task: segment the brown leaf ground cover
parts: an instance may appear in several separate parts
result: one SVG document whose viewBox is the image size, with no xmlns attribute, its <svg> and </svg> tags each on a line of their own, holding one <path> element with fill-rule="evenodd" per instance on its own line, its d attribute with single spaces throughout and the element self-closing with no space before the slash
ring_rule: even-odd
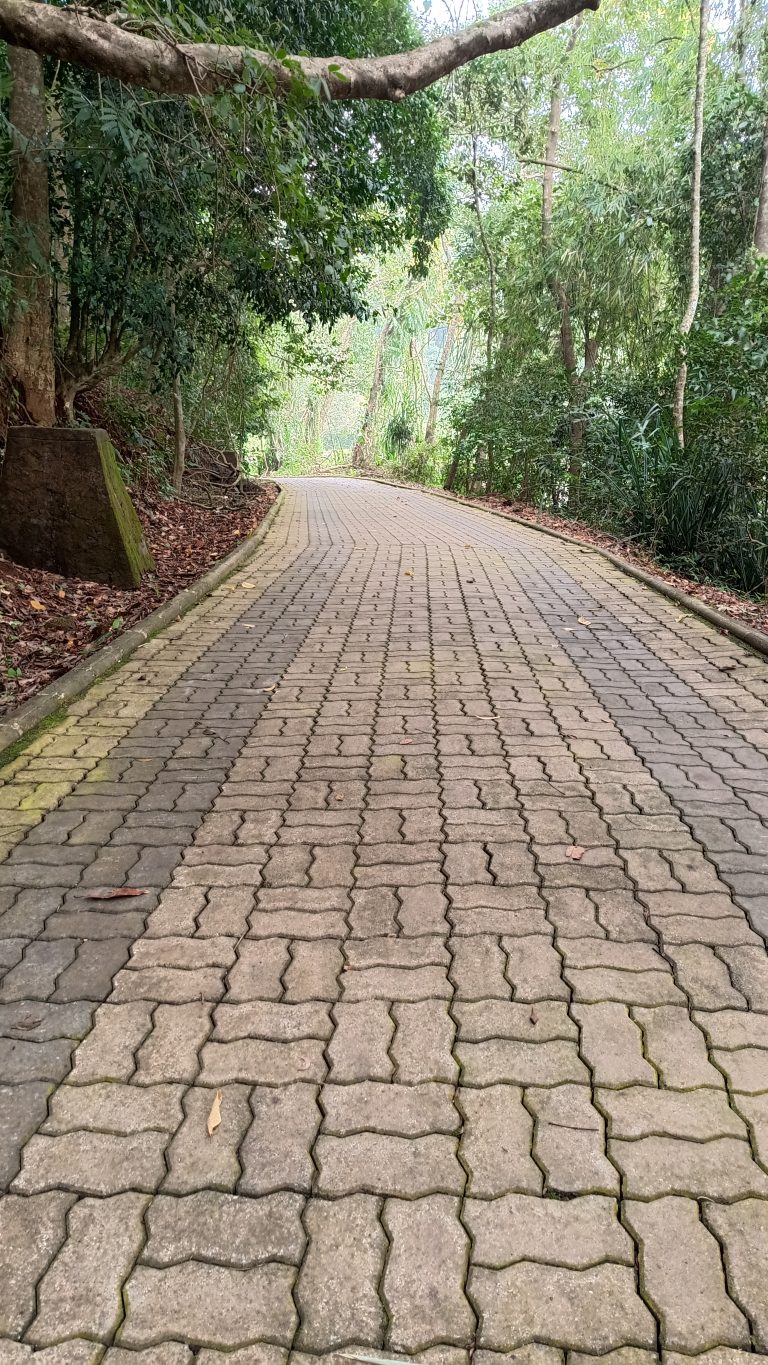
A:
<svg viewBox="0 0 768 1365">
<path fill-rule="evenodd" d="M 0 714 L 13 709 L 95 649 L 153 611 L 190 584 L 237 545 L 258 526 L 277 495 L 276 485 L 264 485 L 205 509 L 175 498 L 166 498 L 150 486 L 132 494 L 156 562 L 156 572 L 145 577 L 139 589 L 121 590 L 107 585 L 26 568 L 0 557 L 0 655 L 3 675 L 0 684 Z"/>
<path fill-rule="evenodd" d="M 146 414 L 151 439 L 134 439 L 134 433 L 97 394 L 80 413 L 95 425 L 105 427 L 116 446 L 131 484 L 130 490 L 155 561 L 155 572 L 146 576 L 138 589 L 122 590 L 106 585 L 19 566 L 0 554 L 0 715 L 12 710 L 107 641 L 136 623 L 188 586 L 256 529 L 277 496 L 276 485 L 247 484 L 242 488 L 221 483 L 223 468 L 219 452 L 197 441 L 188 452 L 189 476 L 184 498 L 167 497 L 161 464 L 148 458 L 148 449 L 170 456 L 170 438 L 158 412 Z"/>
</svg>

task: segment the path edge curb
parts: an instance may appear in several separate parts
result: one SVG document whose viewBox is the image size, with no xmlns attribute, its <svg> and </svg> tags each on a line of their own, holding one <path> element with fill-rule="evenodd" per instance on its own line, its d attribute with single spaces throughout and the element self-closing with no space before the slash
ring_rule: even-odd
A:
<svg viewBox="0 0 768 1365">
<path fill-rule="evenodd" d="M 407 491 L 419 491 L 472 509 L 476 512 L 519 525 L 564 542 L 585 552 L 600 555 L 628 576 L 655 590 L 728 634 L 732 635 L 761 655 L 768 657 L 768 634 L 742 624 L 681 590 L 604 548 L 588 543 L 567 534 L 508 513 L 479 506 L 473 500 L 441 490 L 401 483 L 371 475 L 362 475 L 371 481 Z"/>
<path fill-rule="evenodd" d="M 284 499 L 284 490 L 278 484 L 278 494 L 262 521 L 248 537 L 191 584 L 113 641 L 98 648 L 91 656 L 48 684 L 37 694 L 0 721 L 0 768 L 8 761 L 8 751 L 58 711 L 79 697 L 93 684 L 126 661 L 142 644 L 191 610 L 248 561 L 266 535 Z"/>
</svg>

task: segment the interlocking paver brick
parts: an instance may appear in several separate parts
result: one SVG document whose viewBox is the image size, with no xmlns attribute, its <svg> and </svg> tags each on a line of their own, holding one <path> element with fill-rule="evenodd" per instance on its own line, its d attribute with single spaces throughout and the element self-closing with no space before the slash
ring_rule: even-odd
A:
<svg viewBox="0 0 768 1365">
<path fill-rule="evenodd" d="M 395 1030 L 395 1025 L 386 1003 L 382 999 L 356 1002 L 343 1002 L 332 1007 L 336 1026 L 333 1036 L 326 1050 L 330 1065 L 329 1079 L 338 1082 L 389 1079 L 394 1068 L 388 1052 Z M 419 1079 L 443 1079 L 442 1076 L 424 1076 Z"/>
<path fill-rule="evenodd" d="M 36 1312 L 36 1285 L 66 1238 L 66 1216 L 76 1196 L 63 1192 L 51 1192 L 27 1197 L 7 1195 L 0 1202 L 0 1337 L 21 1335 Z M 0 1359 L 2 1359 L 2 1344 L 0 1340 Z"/>
<path fill-rule="evenodd" d="M 480 1000 L 495 997 L 504 1000 L 510 1000 L 512 992 L 511 987 L 504 974 L 506 963 L 504 951 L 496 938 L 483 935 L 474 935 L 467 940 L 457 939 L 454 945 L 450 977 L 456 989 L 456 997 L 460 1000 Z"/>
<path fill-rule="evenodd" d="M 366 1195 L 351 1195 L 340 1199 L 328 1200 L 314 1199 L 308 1204 L 304 1220 L 309 1238 L 309 1247 L 300 1271 L 295 1294 L 301 1317 L 297 1344 L 309 1352 L 325 1352 L 346 1344 L 381 1340 L 385 1326 L 384 1309 L 377 1292 L 385 1261 L 387 1241 L 380 1219 L 381 1201 Z"/>
<path fill-rule="evenodd" d="M 556 1039 L 577 1039 L 577 1026 L 568 1013 L 566 1004 L 558 1000 L 537 1001 L 533 1004 L 491 1000 L 475 1002 L 457 1002 L 451 1007 L 458 1024 L 458 1035 L 460 1039 L 473 1042 L 496 1038 L 506 1038 L 524 1041 L 550 1041 Z"/>
<path fill-rule="evenodd" d="M 768 1205 L 763 1198 L 759 1200 L 748 1199 L 729 1206 L 708 1202 L 704 1207 L 704 1221 L 718 1238 L 722 1246 L 728 1284 L 731 1295 L 746 1314 L 751 1325 L 755 1344 L 759 1350 L 768 1351 L 768 1289 L 764 1272 L 765 1262 L 768 1251 Z"/>
<path fill-rule="evenodd" d="M 458 1219 L 458 1201 L 444 1195 L 434 1194 L 428 1197 L 412 1200 L 389 1199 L 385 1205 L 382 1219 L 391 1243 L 381 1290 L 389 1312 L 388 1344 L 396 1351 L 420 1351 L 437 1341 L 467 1346 L 475 1335 L 475 1316 L 464 1292 L 469 1246 L 467 1234 Z"/>
<path fill-rule="evenodd" d="M 663 1195 L 683 1193 L 694 1198 L 721 1200 L 744 1199 L 751 1195 L 768 1196 L 768 1177 L 753 1161 L 748 1143 L 732 1137 L 720 1137 L 706 1142 L 685 1140 L 664 1136 L 653 1136 L 634 1141 L 619 1139 L 609 1140 L 608 1149 L 611 1159 L 622 1172 L 627 1195 L 632 1198 L 653 1199 Z"/>
<path fill-rule="evenodd" d="M 595 1193 L 616 1194 L 619 1189 L 619 1175 L 606 1155 L 603 1117 L 592 1103 L 591 1092 L 586 1085 L 563 1085 L 547 1089 L 530 1088 L 525 1091 L 525 1103 L 535 1117 L 533 1152 L 537 1162 L 545 1171 L 547 1189 L 564 1194 Z"/>
<path fill-rule="evenodd" d="M 391 1043 L 391 1054 L 396 1068 L 395 1080 L 407 1084 L 431 1081 L 455 1082 L 459 1069 L 453 1054 L 455 1027 L 445 1001 L 428 1000 L 420 1002 L 394 1004 L 391 1011 L 398 1028 Z M 334 1069 L 333 1078 L 338 1078 Z"/>
<path fill-rule="evenodd" d="M 178 1342 L 168 1342 L 140 1351 L 134 1351 L 117 1347 L 110 1347 L 102 1359 L 104 1365 L 192 1365 L 193 1358 L 189 1348 Z"/>
<path fill-rule="evenodd" d="M 646 1087 L 631 1087 L 618 1090 L 596 1090 L 596 1099 L 601 1110 L 608 1116 L 610 1136 L 621 1138 L 637 1138 L 653 1136 L 666 1136 L 704 1141 L 723 1136 L 745 1137 L 744 1125 L 729 1104 L 724 1091 L 700 1088 L 689 1091 L 676 1091 L 661 1089 L 651 1091 Z"/>
<path fill-rule="evenodd" d="M 199 1086 L 188 1090 L 183 1099 L 184 1119 L 166 1152 L 168 1172 L 162 1185 L 163 1192 L 181 1194 L 207 1189 L 233 1191 L 240 1177 L 242 1167 L 237 1153 L 252 1119 L 248 1098 L 248 1087 L 237 1085 L 223 1087 L 220 1105 L 221 1123 L 209 1140 L 206 1126 L 216 1092 Z"/>
<path fill-rule="evenodd" d="M 746 997 L 732 983 L 726 962 L 716 955 L 713 949 L 705 944 L 669 945 L 667 952 L 674 964 L 678 981 L 694 1008 L 717 1010 L 731 1008 L 745 1008 L 747 1003 Z M 732 951 L 751 952 L 750 948 Z"/>
<path fill-rule="evenodd" d="M 109 1341 L 122 1318 L 121 1290 L 144 1241 L 143 1217 L 148 1201 L 142 1194 L 124 1193 L 104 1199 L 83 1198 L 68 1213 L 68 1239 L 39 1284 L 37 1295 L 37 1314 L 27 1333 L 27 1340 L 36 1345 L 47 1345 L 71 1336 L 87 1333 L 96 1340 Z"/>
<path fill-rule="evenodd" d="M 360 1192 L 414 1198 L 434 1192 L 459 1193 L 464 1189 L 465 1174 L 457 1158 L 457 1141 L 451 1136 L 439 1134 L 408 1138 L 378 1133 L 363 1132 L 347 1137 L 320 1136 L 315 1146 L 314 1155 L 319 1170 L 317 1192 L 332 1197 Z"/>
<path fill-rule="evenodd" d="M 191 1261 L 187 1264 L 161 1269 L 140 1266 L 136 1268 L 125 1286 L 125 1319 L 120 1340 L 127 1345 L 146 1346 L 165 1336 L 186 1339 L 204 1345 L 227 1349 L 268 1337 L 286 1346 L 291 1344 L 296 1324 L 296 1312 L 291 1293 L 296 1271 L 287 1265 L 272 1263 L 245 1270 Z"/>
<path fill-rule="evenodd" d="M 146 1000 L 174 1004 L 180 1004 L 201 999 L 214 1001 L 219 999 L 223 993 L 223 968 L 186 969 L 171 967 L 149 967 L 136 970 L 123 969 L 115 978 L 112 992 L 109 998 L 110 1003 L 126 1003 L 136 1000 Z"/>
<path fill-rule="evenodd" d="M 467 1085 L 484 1086 L 502 1082 L 521 1085 L 558 1085 L 568 1082 L 588 1082 L 587 1068 L 578 1054 L 575 1042 L 558 1040 L 526 1042 L 503 1039 L 492 1039 L 478 1043 L 460 1042 L 456 1045 L 456 1055 L 462 1067 L 462 1079 Z"/>
<path fill-rule="evenodd" d="M 154 1009 L 151 1032 L 136 1052 L 136 1069 L 132 1078 L 137 1084 L 152 1085 L 162 1082 L 192 1082 L 200 1070 L 199 1052 L 211 1029 L 211 1006 L 200 1001 L 177 1005 L 161 1004 Z"/>
<path fill-rule="evenodd" d="M 585 1269 L 608 1260 L 628 1265 L 634 1264 L 634 1250 L 631 1240 L 619 1221 L 617 1201 L 602 1196 L 584 1195 L 563 1202 L 538 1198 L 522 1193 L 513 1193 L 491 1201 L 468 1198 L 465 1207 L 464 1220 L 472 1236 L 472 1265 L 499 1269 L 525 1260 L 577 1269 Z"/>
<path fill-rule="evenodd" d="M 589 1064 L 595 1084 L 601 1086 L 622 1086 L 638 1084 L 657 1085 L 657 1074 L 642 1053 L 643 1038 L 640 1030 L 630 1017 L 626 1006 L 616 1003 L 608 1002 L 596 1004 L 574 1004 L 570 1012 L 580 1027 L 581 1037 L 580 1046 L 581 1054 Z"/>
<path fill-rule="evenodd" d="M 283 505 L 250 565 L 73 706 L 63 726 L 36 739 L 0 780 L 0 1066 L 0 1182 L 16 1182 L 6 1208 L 72 1200 L 68 1241 L 37 1270 L 35 1230 L 18 1259 L 28 1327 L 40 1278 L 56 1287 L 43 1307 L 65 1325 L 37 1357 L 43 1365 L 190 1365 L 311 1365 L 323 1351 L 416 1352 L 427 1365 L 653 1365 L 657 1310 L 666 1364 L 747 1365 L 743 1323 L 766 1354 L 762 1282 L 768 1179 L 768 1055 L 760 1011 L 768 1017 L 768 898 L 760 880 L 768 844 L 768 668 L 758 660 L 724 677 L 718 665 L 742 654 L 699 622 L 677 630 L 672 607 L 588 552 L 414 491 L 337 480 L 286 484 Z M 98 1254 L 123 1198 L 141 1203 L 130 1255 Z M 88 887 L 147 886 L 137 902 L 85 901 Z M 104 1220 L 78 1261 L 74 1248 L 90 1209 Z M 633 1268 L 627 1211 L 617 1209 L 620 1175 L 642 1255 Z M 20 1359 L 33 1359 L 30 1338 L 0 1345 Z M 599 628 L 573 633 L 574 603 Z M 92 1310 L 82 1289 L 95 1265 Z"/>
<path fill-rule="evenodd" d="M 95 1011 L 93 1028 L 80 1044 L 75 1052 L 73 1069 L 68 1079 L 79 1084 L 103 1080 L 128 1080 L 135 1070 L 137 1050 L 152 1029 L 152 1004 L 142 1001 L 128 1004 L 103 1004 Z"/>
<path fill-rule="evenodd" d="M 743 947 L 723 947 L 718 950 L 718 956 L 727 966 L 735 987 L 746 999 L 750 1008 L 763 1011 L 768 1010 L 768 956 L 762 947 Z"/>
<path fill-rule="evenodd" d="M 493 1198 L 512 1191 L 541 1193 L 542 1176 L 531 1155 L 533 1122 L 523 1103 L 522 1091 L 515 1086 L 500 1085 L 477 1090 L 459 1089 L 458 1103 L 465 1120 L 459 1152 L 468 1173 L 467 1191 L 472 1196 Z"/>
<path fill-rule="evenodd" d="M 114 1195 L 126 1190 L 153 1191 L 158 1187 L 165 1173 L 164 1152 L 168 1142 L 168 1133 L 159 1131 L 145 1131 L 119 1136 L 108 1132 L 79 1130 L 56 1136 L 33 1136 L 24 1149 L 21 1170 L 11 1186 L 16 1191 L 29 1194 L 59 1188 L 68 1188 L 95 1195 Z"/>
<path fill-rule="evenodd" d="M 469 1293 L 480 1315 L 480 1344 L 493 1350 L 508 1352 L 542 1337 L 555 1345 L 586 1351 L 599 1355 L 627 1344 L 653 1348 L 655 1344 L 655 1322 L 637 1292 L 633 1270 L 625 1266 L 606 1264 L 583 1270 L 521 1262 L 501 1270 L 473 1269 L 469 1282 Z"/>
<path fill-rule="evenodd" d="M 661 1085 L 669 1088 L 687 1090 L 703 1087 L 722 1087 L 723 1077 L 708 1059 L 705 1036 L 690 1019 L 687 1009 L 676 1007 L 660 1007 L 655 1009 L 635 1008 L 631 1014 L 644 1033 L 646 1055 L 659 1074 Z"/>
<path fill-rule="evenodd" d="M 237 960 L 227 973 L 227 1001 L 259 999 L 279 999 L 283 991 L 282 978 L 290 960 L 289 943 L 285 938 L 260 938 L 256 943 L 245 938 L 237 950 Z"/>
<path fill-rule="evenodd" d="M 339 976 L 344 965 L 340 944 L 332 939 L 318 943 L 298 940 L 291 945 L 291 959 L 283 975 L 284 997 L 287 1001 L 322 1000 L 335 1001 L 340 994 Z"/>
<path fill-rule="evenodd" d="M 179 1264 L 192 1259 L 246 1269 L 271 1260 L 284 1261 L 299 1265 L 307 1241 L 301 1222 L 303 1201 L 300 1195 L 289 1193 L 272 1194 L 256 1199 L 209 1190 L 180 1197 L 156 1196 L 147 1212 L 148 1239 L 142 1253 L 142 1261 L 157 1267 Z"/>
<path fill-rule="evenodd" d="M 247 1003 L 235 1004 L 222 1003 L 215 1008 L 214 1015 L 215 1027 L 212 1036 L 216 1042 L 226 1042 L 243 1038 L 261 1038 L 284 1042 L 313 1038 L 329 1040 L 334 1028 L 327 1002 L 313 1000 L 297 1003 L 277 1003 L 270 1001 L 254 1000 Z"/>
<path fill-rule="evenodd" d="M 551 943 L 540 935 L 526 937 L 502 938 L 502 947 L 507 955 L 506 975 L 513 987 L 514 1001 L 569 1000 L 570 988 L 562 978 L 562 959 Z"/>
<path fill-rule="evenodd" d="M 416 1137 L 434 1133 L 455 1133 L 462 1122 L 453 1102 L 453 1089 L 448 1085 L 429 1082 L 410 1085 L 395 1085 L 372 1081 L 344 1085 L 325 1084 L 320 1095 L 320 1103 L 324 1113 L 323 1132 L 341 1137 L 367 1130 L 407 1137 Z"/>
<path fill-rule="evenodd" d="M 630 1200 L 625 1203 L 625 1220 L 640 1244 L 640 1281 L 646 1298 L 652 1303 L 660 1318 L 662 1347 L 694 1353 L 718 1345 L 749 1346 L 749 1324 L 726 1292 L 719 1246 L 700 1220 L 698 1206 L 693 1199 L 668 1197 L 641 1203 Z"/>
<path fill-rule="evenodd" d="M 322 1117 L 317 1101 L 318 1087 L 307 1083 L 295 1083 L 281 1088 L 259 1087 L 251 1095 L 252 1120 L 239 1151 L 242 1172 L 237 1191 L 247 1194 L 265 1194 L 284 1189 L 308 1192 L 312 1185 L 314 1170 L 311 1152 Z"/>
<path fill-rule="evenodd" d="M 60 1086 L 50 1099 L 48 1116 L 40 1131 L 45 1134 L 56 1135 L 87 1129 L 122 1135 L 154 1130 L 173 1133 L 182 1121 L 181 1100 L 184 1088 L 180 1085 L 156 1085 L 147 1088 L 108 1082 L 84 1086 L 68 1085 Z"/>
</svg>

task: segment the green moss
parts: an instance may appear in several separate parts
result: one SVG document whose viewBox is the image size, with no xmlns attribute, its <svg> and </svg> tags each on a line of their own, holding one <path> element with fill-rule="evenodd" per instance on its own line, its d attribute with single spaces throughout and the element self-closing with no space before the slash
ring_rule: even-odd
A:
<svg viewBox="0 0 768 1365">
<path fill-rule="evenodd" d="M 117 454 L 106 433 L 100 430 L 93 432 L 96 439 L 106 489 L 110 504 L 123 544 L 130 572 L 136 586 L 140 585 L 143 574 L 154 569 L 154 561 L 145 540 L 143 527 L 133 504 L 128 494 L 118 465 Z"/>
<path fill-rule="evenodd" d="M 68 715 L 68 706 L 62 706 L 48 716 L 44 718 L 25 734 L 0 752 L 0 769 L 6 766 L 26 750 L 32 742 L 48 731 L 56 728 Z"/>
</svg>

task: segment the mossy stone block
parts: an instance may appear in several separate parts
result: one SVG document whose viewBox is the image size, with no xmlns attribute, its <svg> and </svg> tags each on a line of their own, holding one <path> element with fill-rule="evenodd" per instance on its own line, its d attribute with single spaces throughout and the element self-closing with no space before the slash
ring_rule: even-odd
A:
<svg viewBox="0 0 768 1365">
<path fill-rule="evenodd" d="M 142 526 L 118 468 L 116 452 L 104 430 L 94 429 L 28 427 L 10 428 L 0 476 L 0 547 L 18 564 L 128 588 L 139 585 L 143 574 L 155 568 Z"/>
</svg>

